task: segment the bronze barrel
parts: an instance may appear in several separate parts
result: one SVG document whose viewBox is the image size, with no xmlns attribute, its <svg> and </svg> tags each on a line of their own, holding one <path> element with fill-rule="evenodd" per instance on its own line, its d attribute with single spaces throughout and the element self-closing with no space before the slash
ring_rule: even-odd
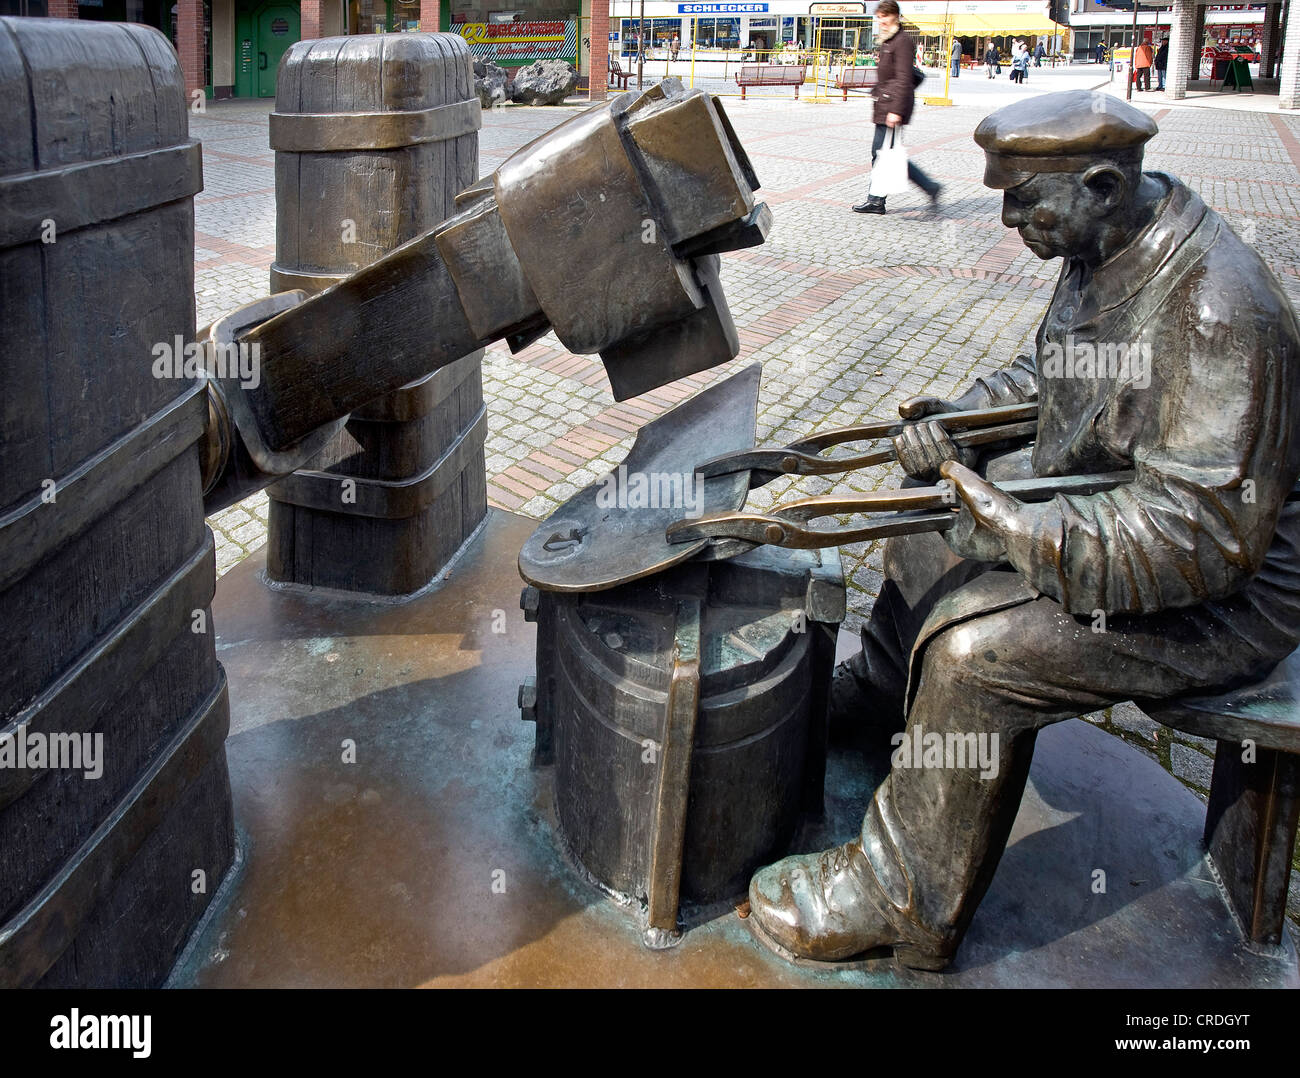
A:
<svg viewBox="0 0 1300 1078">
<path fill-rule="evenodd" d="M 0 986 L 155 986 L 163 981 L 234 860 L 234 831 L 224 744 L 229 722 L 225 675 L 216 659 L 209 607 L 215 585 L 213 538 L 203 521 L 198 450 L 208 406 L 200 383 L 184 375 L 184 343 L 194 340 L 194 195 L 202 186 L 199 145 L 189 139 L 183 80 L 174 49 L 158 31 L 138 25 L 0 18 L 0 269 L 0 655 Z"/>
<path fill-rule="evenodd" d="M 537 728 L 536 763 L 553 763 L 556 810 L 564 844 L 594 882 L 616 897 L 644 906 L 652 902 L 655 849 L 672 850 L 662 831 L 680 830 L 680 897 L 703 904 L 743 895 L 752 871 L 783 853 L 804 810 L 821 811 L 825 761 L 826 698 L 838 625 L 844 614 L 844 585 L 837 551 L 787 551 L 762 548 L 729 561 L 684 565 L 645 579 L 595 593 L 561 593 L 525 588 L 522 602 L 527 619 L 537 621 L 537 674 L 521 690 L 521 707 Z M 694 611 L 698 659 L 696 684 L 687 688 L 699 704 L 686 719 L 694 734 L 688 760 L 673 760 L 669 741 L 674 677 L 681 678 L 683 608 Z M 663 787 L 668 772 L 689 776 L 686 801 Z"/>
<path fill-rule="evenodd" d="M 481 119 L 468 49 L 460 35 L 404 34 L 310 40 L 293 45 L 282 60 L 269 132 L 276 159 L 277 256 L 271 270 L 271 290 L 320 291 L 437 224 L 455 211 L 454 196 L 478 178 L 477 132 Z M 311 466 L 271 486 L 267 574 L 274 581 L 392 596 L 407 595 L 430 583 L 486 515 L 485 426 L 480 350 L 357 411 Z"/>
</svg>

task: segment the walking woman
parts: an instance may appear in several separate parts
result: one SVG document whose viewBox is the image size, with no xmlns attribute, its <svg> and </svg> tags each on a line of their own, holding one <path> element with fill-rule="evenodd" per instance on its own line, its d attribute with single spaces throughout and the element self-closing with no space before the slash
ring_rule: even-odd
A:
<svg viewBox="0 0 1300 1078">
<path fill-rule="evenodd" d="M 1023 84 L 1026 79 L 1030 56 L 1029 50 L 1022 40 L 1015 43 L 1012 54 L 1012 81 Z"/>
<path fill-rule="evenodd" d="M 888 135 L 893 132 L 895 137 L 901 135 L 903 128 L 911 119 L 914 107 L 914 84 L 915 46 L 911 38 L 900 30 L 899 6 L 896 0 L 880 0 L 875 12 L 875 23 L 880 44 L 877 82 L 872 92 L 874 100 L 873 117 L 875 128 L 871 154 L 873 164 Z M 932 212 L 939 207 L 941 185 L 925 173 L 909 159 L 907 163 L 908 178 L 928 195 Z M 867 201 L 853 206 L 855 212 L 869 214 L 885 214 L 885 197 L 869 195 Z"/>
</svg>

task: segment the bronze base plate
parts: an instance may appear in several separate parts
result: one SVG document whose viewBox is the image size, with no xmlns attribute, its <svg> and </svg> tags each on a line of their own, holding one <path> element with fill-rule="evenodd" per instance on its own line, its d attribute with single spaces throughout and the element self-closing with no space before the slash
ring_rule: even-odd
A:
<svg viewBox="0 0 1300 1078">
<path fill-rule="evenodd" d="M 1017 986 L 1300 986 L 1294 947 L 1275 957 L 1252 955 L 1243 944 L 1200 851 L 1204 805 L 1153 762 L 1081 720 L 1050 727 L 1040 735 L 1030 783 L 1005 856 L 964 943 L 943 974 L 902 969 L 887 959 L 838 968 L 796 967 L 767 950 L 734 911 L 688 911 L 685 939 L 670 950 L 647 950 L 636 912 L 622 909 L 568 869 L 556 838 L 548 770 L 531 767 L 532 727 L 520 721 L 515 689 L 534 664 L 534 627 L 521 619 L 516 556 L 537 522 L 494 510 L 438 587 L 401 606 L 270 590 L 262 583 L 263 558 L 255 554 L 220 581 L 213 609 L 218 654 L 229 674 L 232 718 L 228 751 L 237 819 L 248 840 L 242 872 L 171 982 L 183 986 Z M 853 836 L 875 779 L 859 756 L 831 753 L 825 821 L 801 834 L 798 849 L 818 849 Z M 1107 869 L 1107 893 L 1092 893 L 1092 869 Z M 356 763 L 342 762 L 354 741 Z"/>
</svg>

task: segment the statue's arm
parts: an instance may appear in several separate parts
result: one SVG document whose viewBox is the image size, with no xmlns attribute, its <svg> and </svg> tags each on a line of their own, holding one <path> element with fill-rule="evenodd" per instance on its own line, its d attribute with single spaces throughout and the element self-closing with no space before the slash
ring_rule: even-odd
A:
<svg viewBox="0 0 1300 1078">
<path fill-rule="evenodd" d="M 1033 355 L 1019 355 L 1010 365 L 986 376 L 979 377 L 971 387 L 953 402 L 960 407 L 956 410 L 968 410 L 1010 404 L 1030 402 L 1036 400 L 1038 396 L 1036 361 Z"/>
<path fill-rule="evenodd" d="M 1292 371 L 1270 370 L 1263 361 L 1270 348 L 1295 357 L 1296 341 L 1257 340 L 1251 355 L 1237 349 L 1225 323 L 1210 322 L 1191 330 L 1186 378 L 1169 381 L 1162 400 L 1154 401 L 1132 447 L 1135 480 L 1106 493 L 1076 497 L 1058 496 L 1052 503 L 1016 506 L 1001 531 L 1007 560 L 1041 591 L 1057 599 L 1072 613 L 1145 613 L 1223 598 L 1240 589 L 1260 568 L 1271 543 L 1283 503 L 1297 479 L 1290 444 L 1295 411 Z"/>
<path fill-rule="evenodd" d="M 901 418 L 914 420 L 950 412 L 974 410 L 1000 405 L 1035 401 L 1038 396 L 1036 362 L 1032 355 L 1019 355 L 1012 364 L 989 375 L 977 378 L 974 384 L 958 397 L 947 400 L 928 395 L 910 397 L 899 404 L 899 411 Z"/>
</svg>

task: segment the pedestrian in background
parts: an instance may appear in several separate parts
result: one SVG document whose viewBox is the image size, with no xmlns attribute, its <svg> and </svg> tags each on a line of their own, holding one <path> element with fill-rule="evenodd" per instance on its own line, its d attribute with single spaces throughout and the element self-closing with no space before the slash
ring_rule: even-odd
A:
<svg viewBox="0 0 1300 1078">
<path fill-rule="evenodd" d="M 1135 89 L 1141 91 L 1151 91 L 1150 73 L 1154 60 L 1153 51 L 1148 41 L 1144 40 L 1135 48 L 1133 56 L 1133 62 Z"/>
<path fill-rule="evenodd" d="M 1107 59 L 1106 47 L 1104 41 L 1098 41 L 1096 48 L 1096 62 L 1100 64 L 1106 63 Z"/>
<path fill-rule="evenodd" d="M 952 42 L 951 53 L 950 57 L 951 61 L 951 76 L 954 78 L 959 77 L 960 63 L 962 55 L 962 47 L 959 39 L 954 38 Z"/>
<path fill-rule="evenodd" d="M 1161 40 L 1161 44 L 1155 54 L 1154 64 L 1158 82 L 1157 89 L 1161 91 L 1165 89 L 1166 74 L 1169 48 L 1167 38 Z"/>
<path fill-rule="evenodd" d="M 985 62 L 987 69 L 989 79 L 995 78 L 995 68 L 1000 73 L 1000 56 L 997 48 L 992 39 L 988 39 L 985 55 Z"/>
<path fill-rule="evenodd" d="M 895 137 L 901 136 L 903 127 L 911 121 L 914 105 L 914 89 L 915 46 L 910 36 L 900 31 L 899 7 L 896 0 L 880 0 L 875 12 L 878 47 L 877 81 L 872 91 L 875 128 L 871 153 L 873 166 L 888 134 L 892 131 Z M 932 210 L 937 209 L 942 186 L 927 175 L 909 159 L 907 169 L 909 180 L 921 188 L 929 197 Z M 855 213 L 885 214 L 885 197 L 869 196 L 867 201 L 853 206 Z"/>
<path fill-rule="evenodd" d="M 1041 38 L 1037 43 L 1033 54 L 1034 58 L 1034 67 L 1042 67 L 1042 59 L 1046 56 L 1046 51 Z"/>
<path fill-rule="evenodd" d="M 1012 55 L 1012 71 L 1011 75 L 1012 81 L 1022 84 L 1026 80 L 1029 61 L 1029 51 L 1023 40 L 1017 40 L 1013 46 Z"/>
</svg>

